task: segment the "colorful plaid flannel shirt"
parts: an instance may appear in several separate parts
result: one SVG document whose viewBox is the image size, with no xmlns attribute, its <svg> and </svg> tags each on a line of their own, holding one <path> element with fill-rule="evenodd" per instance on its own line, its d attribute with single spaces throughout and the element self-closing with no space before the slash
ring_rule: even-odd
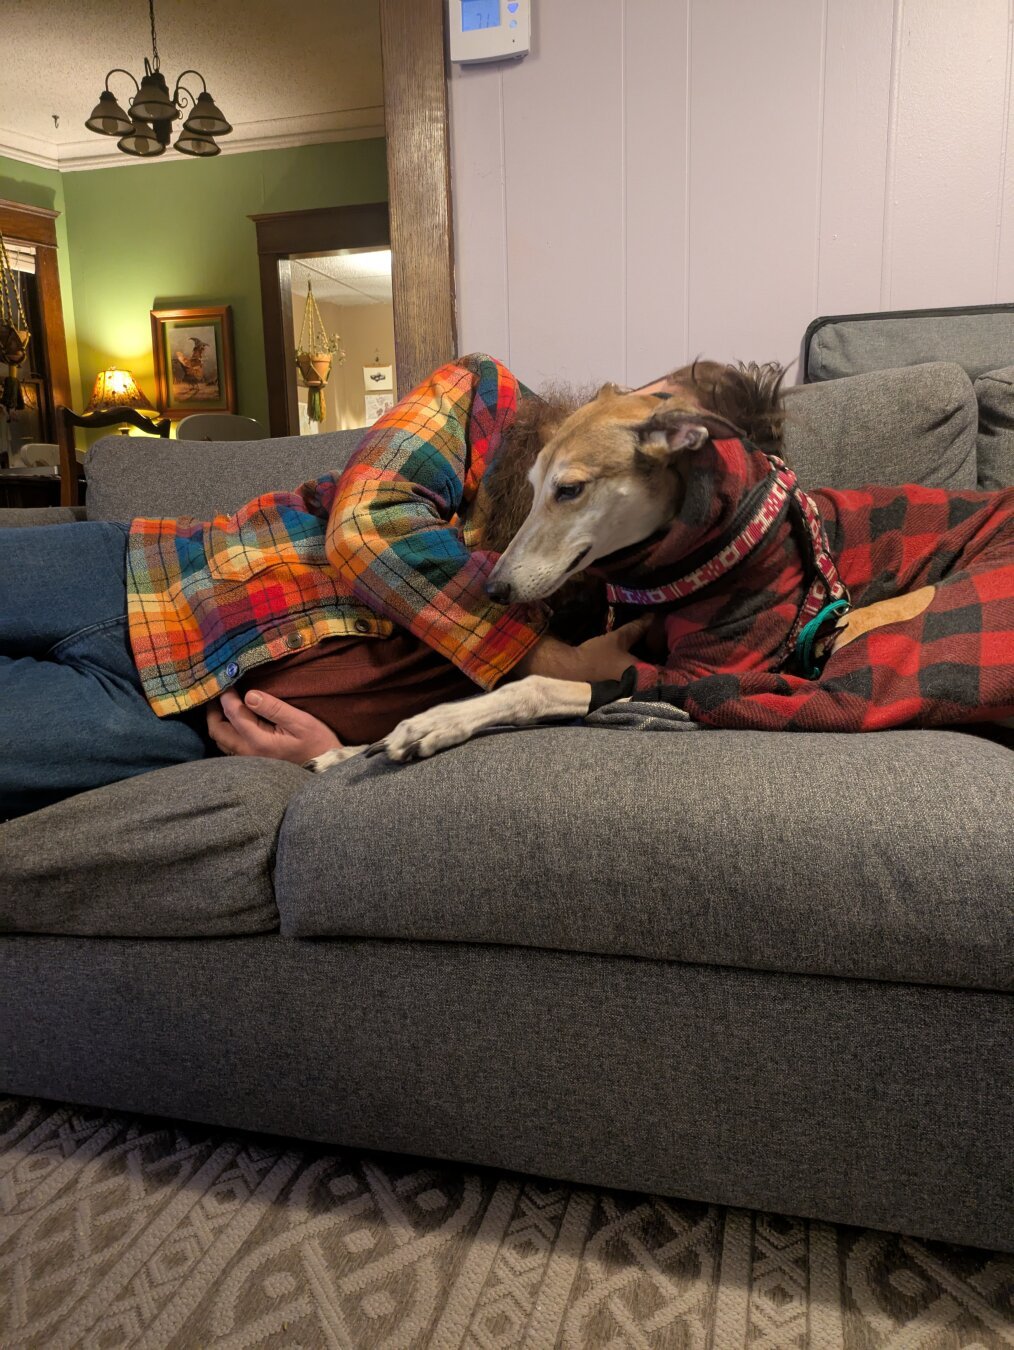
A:
<svg viewBox="0 0 1014 1350">
<path fill-rule="evenodd" d="M 480 481 L 514 419 L 520 387 L 511 372 L 490 357 L 474 355 L 443 367 L 369 429 L 343 473 L 326 475 L 293 491 L 264 494 L 234 513 L 203 522 L 192 519 L 135 519 L 128 545 L 128 613 L 132 648 L 145 692 L 157 715 L 180 713 L 208 701 L 260 665 L 335 636 L 385 636 L 400 624 L 454 663 L 480 687 L 490 689 L 519 662 L 545 629 L 549 614 L 542 605 L 496 605 L 487 598 L 483 586 L 496 557 L 479 549 L 478 529 L 470 519 Z"/>
</svg>

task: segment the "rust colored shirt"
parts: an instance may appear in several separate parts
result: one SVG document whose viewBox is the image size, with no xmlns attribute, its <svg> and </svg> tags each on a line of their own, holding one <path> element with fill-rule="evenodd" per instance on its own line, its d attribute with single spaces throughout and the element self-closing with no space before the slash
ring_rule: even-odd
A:
<svg viewBox="0 0 1014 1350">
<path fill-rule="evenodd" d="M 482 692 L 479 687 L 451 662 L 408 631 L 400 631 L 388 637 L 376 636 L 326 639 L 315 646 L 258 668 L 241 687 L 263 690 L 315 716 L 329 726 L 346 746 L 368 744 L 384 737 L 401 721 L 440 703 Z"/>
</svg>

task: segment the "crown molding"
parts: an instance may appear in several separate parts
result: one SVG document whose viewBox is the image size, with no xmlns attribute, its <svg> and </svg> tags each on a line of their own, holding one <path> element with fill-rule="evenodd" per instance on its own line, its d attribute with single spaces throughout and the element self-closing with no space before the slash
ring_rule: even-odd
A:
<svg viewBox="0 0 1014 1350">
<path fill-rule="evenodd" d="M 378 106 L 234 124 L 234 131 L 219 141 L 223 155 L 362 139 L 381 138 L 385 135 L 384 108 Z M 172 162 L 164 156 L 148 159 L 122 154 L 109 137 L 109 149 L 103 148 L 101 138 L 92 133 L 88 138 L 56 146 L 40 138 L 0 127 L 0 154 L 21 162 L 61 172 L 73 172 L 106 167 L 129 167 L 133 165 Z M 175 158 L 170 145 L 166 155 Z"/>
<path fill-rule="evenodd" d="M 55 147 L 50 142 L 5 128 L 0 128 L 0 154 L 23 163 L 57 171 L 60 166 Z"/>
</svg>

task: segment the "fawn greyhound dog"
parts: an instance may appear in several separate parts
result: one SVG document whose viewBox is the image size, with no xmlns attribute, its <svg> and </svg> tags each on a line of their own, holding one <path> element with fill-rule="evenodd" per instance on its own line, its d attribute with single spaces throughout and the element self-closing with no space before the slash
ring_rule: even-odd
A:
<svg viewBox="0 0 1014 1350">
<path fill-rule="evenodd" d="M 780 445 L 782 369 L 776 365 L 731 367 L 699 361 L 669 377 L 670 393 L 625 392 L 611 385 L 546 429 L 529 475 L 532 505 L 487 579 L 489 597 L 504 604 L 552 597 L 582 572 L 605 579 L 610 600 L 624 621 L 648 613 L 663 647 L 661 665 L 636 652 L 623 681 L 601 685 L 531 675 L 463 701 L 436 706 L 401 723 L 382 741 L 366 750 L 399 761 L 428 757 L 491 727 L 520 727 L 586 715 L 592 707 L 635 693 L 666 698 L 711 726 L 857 731 L 904 725 L 949 725 L 959 721 L 1006 721 L 1014 712 L 1014 667 L 1000 656 L 1014 629 L 1014 573 L 1010 561 L 1014 530 L 1014 493 L 965 493 L 910 487 L 805 493 L 775 449 Z M 345 749 L 319 757 L 317 770 L 348 756 Z"/>
</svg>

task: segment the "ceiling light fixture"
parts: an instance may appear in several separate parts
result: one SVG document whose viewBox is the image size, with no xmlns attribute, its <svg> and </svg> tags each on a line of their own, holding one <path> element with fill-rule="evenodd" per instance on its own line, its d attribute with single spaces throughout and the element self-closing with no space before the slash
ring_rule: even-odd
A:
<svg viewBox="0 0 1014 1350">
<path fill-rule="evenodd" d="M 154 157 L 163 154 L 171 139 L 173 122 L 179 119 L 187 107 L 191 110 L 173 147 L 181 153 L 199 157 L 209 157 L 221 153 L 215 137 L 227 134 L 233 129 L 212 99 L 203 76 L 196 70 L 185 70 L 178 78 L 171 98 L 166 80 L 161 72 L 155 25 L 154 0 L 148 0 L 152 45 L 152 62 L 145 58 L 145 74 L 140 82 L 127 70 L 115 67 L 106 75 L 105 88 L 84 126 L 99 134 L 118 137 L 117 147 L 126 154 L 139 157 Z M 123 109 L 109 87 L 110 77 L 118 72 L 126 75 L 134 84 L 136 92 L 129 106 L 129 113 Z M 201 81 L 202 90 L 196 97 L 181 81 L 191 74 Z"/>
</svg>

